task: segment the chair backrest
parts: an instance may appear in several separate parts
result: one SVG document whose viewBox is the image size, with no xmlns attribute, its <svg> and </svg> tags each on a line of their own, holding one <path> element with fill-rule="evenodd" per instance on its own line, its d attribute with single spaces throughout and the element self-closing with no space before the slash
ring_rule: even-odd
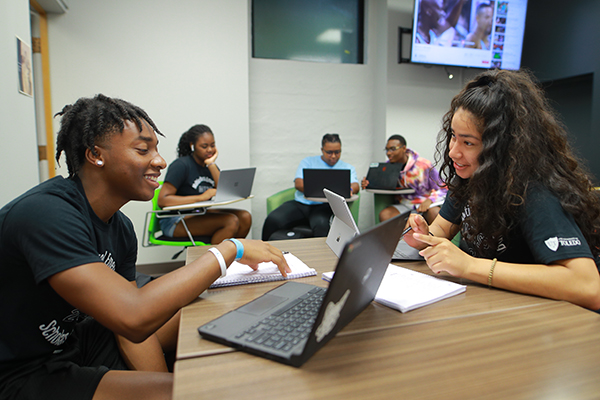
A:
<svg viewBox="0 0 600 400">
<path fill-rule="evenodd" d="M 295 193 L 296 188 L 289 188 L 278 192 L 270 196 L 266 200 L 267 214 L 269 214 L 283 203 L 294 199 Z"/>
<path fill-rule="evenodd" d="M 296 188 L 289 188 L 280 191 L 270 196 L 266 199 L 267 213 L 268 214 L 285 202 L 294 199 Z M 348 203 L 351 212 L 356 223 L 358 224 L 360 201 L 360 191 L 358 194 L 358 199 L 352 202 Z"/>
</svg>

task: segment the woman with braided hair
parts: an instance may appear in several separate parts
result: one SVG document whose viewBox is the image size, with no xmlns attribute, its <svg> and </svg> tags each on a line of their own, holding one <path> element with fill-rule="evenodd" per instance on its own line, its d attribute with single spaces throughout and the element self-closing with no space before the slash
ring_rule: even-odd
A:
<svg viewBox="0 0 600 400">
<path fill-rule="evenodd" d="M 600 281 L 598 256 L 600 247 L 600 205 L 587 174 L 569 147 L 566 130 L 556 117 L 542 91 L 528 72 L 491 70 L 477 76 L 452 100 L 450 111 L 444 116 L 443 127 L 438 139 L 438 157 L 442 159 L 441 174 L 448 186 L 449 192 L 437 218 L 429 226 L 421 216 L 411 216 L 410 223 L 413 230 L 404 237 L 410 245 L 420 249 L 430 268 L 437 273 L 442 272 L 503 289 L 567 301 L 594 310 L 600 309 Z M 449 241 L 460 230 L 463 240 L 460 250 Z"/>
<path fill-rule="evenodd" d="M 157 136 L 162 134 L 143 110 L 125 101 L 98 95 L 93 98 L 83 98 L 61 110 L 61 128 L 58 133 L 56 159 L 65 154 L 70 177 L 58 176 L 38 185 L 0 209 L 0 336 L 0 399 L 169 399 L 172 392 L 172 374 L 168 372 L 164 353 L 175 349 L 180 308 L 194 300 L 217 278 L 226 274 L 228 265 L 235 259 L 254 268 L 259 262 L 270 261 L 276 263 L 284 277 L 290 271 L 280 251 L 262 241 L 228 240 L 214 247 L 196 261 L 137 288 L 135 280 L 137 241 L 132 223 L 119 209 L 131 200 L 149 201 L 153 197 L 161 171 L 167 165 L 159 153 Z"/>
<path fill-rule="evenodd" d="M 220 175 L 220 171 L 216 163 L 218 153 L 213 132 L 207 125 L 194 125 L 181 136 L 178 147 L 178 157 L 168 168 L 164 183 L 159 194 L 158 204 L 161 208 L 192 203 L 209 200 L 215 195 Z M 185 217 L 185 222 L 192 236 L 211 236 L 211 244 L 217 244 L 228 238 L 245 238 L 249 232 L 252 224 L 251 214 L 247 210 L 223 208 L 208 208 L 205 214 Z M 159 219 L 163 234 L 172 237 L 186 237 L 187 233 L 181 221 L 184 217 L 171 217 Z"/>
</svg>

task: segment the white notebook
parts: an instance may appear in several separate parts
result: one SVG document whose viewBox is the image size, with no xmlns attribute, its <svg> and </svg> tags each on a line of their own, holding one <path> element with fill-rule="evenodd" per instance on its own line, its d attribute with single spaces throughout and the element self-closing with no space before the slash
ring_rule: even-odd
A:
<svg viewBox="0 0 600 400">
<path fill-rule="evenodd" d="M 404 313 L 411 310 L 448 298 L 466 291 L 467 286 L 444 280 L 425 274 L 391 264 L 389 264 L 381 284 L 375 297 L 375 301 Z M 323 279 L 329 281 L 333 278 L 334 271 L 323 273 Z"/>
<path fill-rule="evenodd" d="M 290 253 L 284 252 L 284 256 L 292 271 L 286 278 L 282 276 L 276 264 L 271 262 L 265 263 L 260 263 L 257 270 L 253 270 L 248 266 L 235 261 L 231 264 L 227 270 L 227 276 L 219 278 L 209 287 L 212 288 L 239 285 L 254 283 L 275 281 L 293 279 L 311 276 L 315 276 L 317 274 L 315 269 L 309 267 L 295 256 Z"/>
</svg>

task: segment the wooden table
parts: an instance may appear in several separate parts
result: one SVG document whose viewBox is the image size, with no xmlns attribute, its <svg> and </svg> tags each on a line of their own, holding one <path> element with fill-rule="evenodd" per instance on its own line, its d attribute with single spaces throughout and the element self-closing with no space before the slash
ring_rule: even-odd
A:
<svg viewBox="0 0 600 400">
<path fill-rule="evenodd" d="M 571 304 L 494 289 L 467 281 L 459 282 L 469 285 L 465 293 L 404 314 L 374 302 L 300 368 L 290 367 L 201 339 L 196 330 L 199 325 L 247 302 L 282 282 L 276 282 L 209 290 L 200 299 L 183 309 L 175 371 L 174 399 L 216 398 L 225 399 L 280 398 L 291 399 L 332 398 L 515 399 L 570 399 L 597 398 L 600 391 L 600 340 L 600 315 Z M 280 249 L 290 251 L 319 272 L 317 276 L 300 280 L 326 287 L 320 273 L 334 269 L 337 259 L 325 244 L 324 238 L 273 242 Z M 397 264 L 422 272 L 430 271 L 422 261 Z M 196 259 L 206 248 L 189 248 L 188 260 Z"/>
</svg>

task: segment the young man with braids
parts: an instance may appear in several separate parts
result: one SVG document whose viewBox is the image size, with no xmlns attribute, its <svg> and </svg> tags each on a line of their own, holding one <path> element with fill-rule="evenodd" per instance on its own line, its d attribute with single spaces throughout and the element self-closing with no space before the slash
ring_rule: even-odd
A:
<svg viewBox="0 0 600 400">
<path fill-rule="evenodd" d="M 413 230 L 404 237 L 407 243 L 420 249 L 432 271 L 439 273 L 443 271 L 452 275 L 507 290 L 567 301 L 594 310 L 600 310 L 600 276 L 599 272 L 600 234 L 600 203 L 587 174 L 569 147 L 566 130 L 558 120 L 541 90 L 528 72 L 491 70 L 477 76 L 452 100 L 450 110 L 444 117 L 438 143 L 438 154 L 443 161 L 441 172 L 449 188 L 449 193 L 436 219 L 429 226 L 423 217 L 413 214 L 409 220 Z M 460 229 L 464 243 L 460 248 L 449 242 Z"/>
<path fill-rule="evenodd" d="M 289 269 L 280 251 L 260 241 L 224 241 L 193 263 L 153 281 L 138 289 L 134 283 L 137 243 L 132 223 L 119 209 L 130 200 L 150 200 L 158 186 L 157 181 L 166 164 L 158 152 L 157 128 L 143 110 L 127 102 L 99 95 L 93 98 L 84 98 L 63 108 L 61 126 L 57 140 L 57 160 L 64 151 L 69 172 L 69 178 L 55 177 L 35 187 L 0 209 L 0 321 L 0 399 L 165 399 L 171 396 L 172 376 L 167 370 L 163 352 L 175 344 L 180 308 L 195 299 L 217 278 L 225 274 L 227 266 L 235 259 L 252 266 L 264 261 L 275 261 L 284 276 Z"/>
<path fill-rule="evenodd" d="M 209 200 L 216 194 L 220 171 L 216 164 L 218 153 L 213 132 L 207 125 L 194 125 L 181 136 L 178 146 L 178 158 L 169 165 L 164 182 L 158 198 L 158 206 L 163 207 L 187 204 Z M 211 236 L 210 243 L 217 244 L 228 238 L 245 238 L 249 232 L 252 224 L 251 214 L 245 210 L 219 207 L 207 209 L 205 214 L 186 217 L 185 223 L 193 236 Z M 159 219 L 163 234 L 173 237 L 184 237 L 188 235 L 182 222 L 183 217 L 171 217 Z"/>
</svg>

